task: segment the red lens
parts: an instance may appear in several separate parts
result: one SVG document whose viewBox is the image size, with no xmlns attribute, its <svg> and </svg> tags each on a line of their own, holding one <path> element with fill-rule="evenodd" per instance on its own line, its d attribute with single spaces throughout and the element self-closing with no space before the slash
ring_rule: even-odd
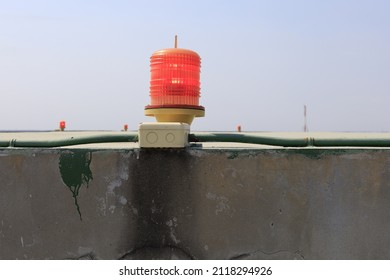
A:
<svg viewBox="0 0 390 280">
<path fill-rule="evenodd" d="M 175 49 L 167 49 L 155 52 L 151 57 L 150 62 L 151 70 L 150 93 L 152 106 L 161 105 L 174 105 L 199 106 L 200 88 L 200 58 L 197 53 L 189 50 L 173 48 Z"/>
<path fill-rule="evenodd" d="M 65 129 L 66 125 L 65 121 L 60 121 L 60 129 L 63 130 Z"/>
</svg>

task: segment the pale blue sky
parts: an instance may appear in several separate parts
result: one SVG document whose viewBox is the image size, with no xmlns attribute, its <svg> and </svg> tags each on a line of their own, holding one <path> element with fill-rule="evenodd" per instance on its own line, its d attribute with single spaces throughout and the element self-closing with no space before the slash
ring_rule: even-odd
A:
<svg viewBox="0 0 390 280">
<path fill-rule="evenodd" d="M 235 130 L 239 123 L 245 131 L 303 131 L 303 104 L 308 106 L 308 125 L 310 131 L 390 131 L 390 0 L 332 0 L 324 1 L 262 0 L 219 1 L 215 0 L 179 1 L 170 0 L 160 1 L 24 0 L 0 0 L 0 130 L 48 130 L 57 128 L 59 121 L 65 119 L 69 129 L 96 130 L 120 130 L 125 122 L 131 130 L 136 130 L 139 123 L 155 119 L 144 116 L 143 109 L 149 102 L 149 58 L 154 51 L 173 46 L 175 33 L 179 35 L 179 47 L 191 49 L 199 53 L 202 59 L 200 104 L 206 108 L 206 117 L 194 120 L 191 130 L 206 131 Z"/>
</svg>

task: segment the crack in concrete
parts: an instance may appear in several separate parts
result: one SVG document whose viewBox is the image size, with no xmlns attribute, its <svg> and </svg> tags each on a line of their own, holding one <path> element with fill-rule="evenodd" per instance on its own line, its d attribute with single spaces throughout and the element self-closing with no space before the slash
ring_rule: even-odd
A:
<svg viewBox="0 0 390 280">
<path fill-rule="evenodd" d="M 144 246 L 132 249 L 132 250 L 126 253 L 118 259 L 120 260 L 131 259 L 138 259 L 143 256 L 150 254 L 157 259 L 167 259 L 166 256 L 170 253 L 174 253 L 174 257 L 179 255 L 179 259 L 187 259 L 194 260 L 198 259 L 194 256 L 188 251 L 180 247 L 171 245 L 161 246 L 153 246 L 147 245 L 149 246 Z M 138 254 L 138 258 L 133 258 L 137 256 Z"/>
<path fill-rule="evenodd" d="M 80 256 L 73 258 L 66 258 L 66 260 L 97 260 L 97 258 L 94 252 L 89 252 L 91 253 L 84 254 Z"/>
<path fill-rule="evenodd" d="M 266 252 L 260 249 L 258 250 L 257 250 L 240 254 L 234 256 L 228 259 L 233 260 L 239 260 L 246 259 L 250 257 L 259 253 L 269 256 L 270 256 L 281 253 L 290 253 L 294 255 L 295 256 L 299 256 L 299 258 L 304 259 L 306 259 L 305 258 L 301 251 L 299 250 L 293 252 L 288 250 L 279 250 L 271 252 Z"/>
</svg>

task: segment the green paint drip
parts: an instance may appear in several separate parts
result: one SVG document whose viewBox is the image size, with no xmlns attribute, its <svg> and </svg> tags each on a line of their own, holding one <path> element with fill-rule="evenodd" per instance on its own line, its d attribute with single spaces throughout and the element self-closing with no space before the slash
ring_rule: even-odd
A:
<svg viewBox="0 0 390 280">
<path fill-rule="evenodd" d="M 60 157 L 59 167 L 62 179 L 65 184 L 70 190 L 72 194 L 76 208 L 81 220 L 82 218 L 80 208 L 77 199 L 79 192 L 80 188 L 84 185 L 88 188 L 89 182 L 93 179 L 91 170 L 90 169 L 90 165 L 92 158 L 92 152 L 78 151 L 74 151 L 70 153 L 62 153 Z"/>
</svg>

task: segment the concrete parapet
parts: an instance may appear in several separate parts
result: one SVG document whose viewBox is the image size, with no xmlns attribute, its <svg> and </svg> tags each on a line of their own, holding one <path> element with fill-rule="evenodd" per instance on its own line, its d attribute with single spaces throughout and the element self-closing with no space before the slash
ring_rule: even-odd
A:
<svg viewBox="0 0 390 280">
<path fill-rule="evenodd" d="M 186 149 L 90 148 L 6 148 L 0 151 L 0 259 L 242 259 L 390 259 L 390 150 L 379 148 L 358 149 L 280 148 L 255 149 L 190 147 Z"/>
</svg>

